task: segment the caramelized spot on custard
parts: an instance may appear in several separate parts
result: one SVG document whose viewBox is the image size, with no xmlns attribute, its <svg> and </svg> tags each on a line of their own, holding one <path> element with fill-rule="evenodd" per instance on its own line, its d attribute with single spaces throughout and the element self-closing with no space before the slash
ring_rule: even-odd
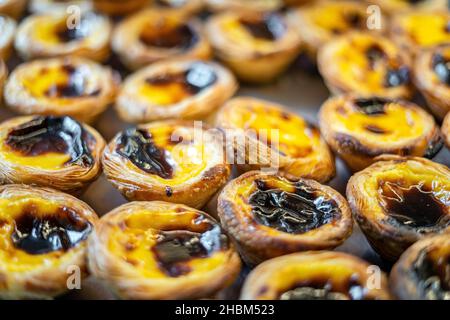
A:
<svg viewBox="0 0 450 320">
<path fill-rule="evenodd" d="M 188 262 L 193 259 L 202 258 L 206 258 L 210 256 L 215 252 L 226 249 L 228 245 L 226 237 L 222 232 L 220 226 L 209 223 L 207 225 L 208 229 L 203 232 L 194 232 L 187 230 L 180 230 L 160 231 L 158 235 L 157 244 L 151 248 L 158 262 L 159 269 L 171 277 L 178 277 L 188 274 L 191 270 Z"/>
<path fill-rule="evenodd" d="M 83 23 L 85 19 L 81 18 L 77 27 L 73 27 L 69 28 L 66 22 L 66 21 L 56 30 L 56 34 L 59 40 L 64 43 L 74 41 L 80 40 L 86 37 L 87 33 L 86 27 L 86 23 Z"/>
<path fill-rule="evenodd" d="M 366 130 L 372 133 L 379 134 L 385 134 L 389 132 L 386 130 L 375 125 L 369 124 L 365 126 L 365 128 Z"/>
<path fill-rule="evenodd" d="M 279 296 L 279 300 L 364 300 L 366 297 L 366 290 L 359 282 L 356 276 L 352 276 L 343 283 L 335 284 L 331 280 L 324 278 L 318 278 L 300 282 L 295 284 L 292 288 L 283 292 Z"/>
<path fill-rule="evenodd" d="M 439 79 L 442 83 L 450 86 L 450 61 L 446 59 L 440 54 L 435 54 L 433 57 L 432 61 L 432 65 L 435 72 Z"/>
<path fill-rule="evenodd" d="M 385 80 L 385 87 L 395 87 L 407 84 L 410 82 L 410 75 L 409 68 L 405 66 L 401 66 L 403 67 L 396 68 L 392 68 L 388 69 Z"/>
<path fill-rule="evenodd" d="M 419 254 L 413 265 L 413 271 L 417 279 L 418 285 L 418 289 L 421 293 L 421 297 L 428 300 L 450 300 L 450 255 L 447 255 L 436 260 L 431 258 L 430 253 L 427 249 L 422 249 Z"/>
<path fill-rule="evenodd" d="M 441 200 L 437 198 L 433 190 L 427 186 L 421 184 L 417 184 L 405 186 L 402 183 L 393 181 L 382 181 L 379 187 L 379 191 L 381 198 L 381 203 L 390 219 L 404 226 L 417 229 L 419 232 L 446 226 L 450 224 L 450 216 L 446 214 L 447 206 Z"/>
<path fill-rule="evenodd" d="M 385 105 L 389 103 L 390 103 L 390 101 L 386 99 L 375 97 L 377 98 L 361 98 L 354 101 L 354 103 L 359 109 L 359 110 L 365 114 L 370 116 L 375 115 L 382 115 L 386 114 L 385 109 Z"/>
<path fill-rule="evenodd" d="M 149 26 L 143 30 L 140 36 L 140 41 L 148 46 L 152 47 L 156 47 L 168 49 L 176 48 L 186 50 L 190 48 L 198 41 L 198 37 L 194 30 L 188 25 L 185 24 L 174 27 L 166 26 L 162 25 L 160 28 L 153 26 Z"/>
<path fill-rule="evenodd" d="M 374 44 L 367 48 L 367 49 L 365 53 L 368 60 L 369 60 L 369 64 L 372 69 L 373 69 L 378 60 L 382 60 L 387 58 L 386 54 L 380 45 Z"/>
<path fill-rule="evenodd" d="M 65 165 L 75 164 L 87 167 L 93 165 L 94 160 L 87 142 L 93 138 L 83 127 L 80 123 L 69 117 L 39 116 L 26 123 L 20 125 L 12 129 L 8 134 L 4 143 L 12 149 L 21 153 L 26 156 L 36 156 L 52 152 L 66 154 L 70 155 L 70 159 Z"/>
<path fill-rule="evenodd" d="M 60 250 L 66 251 L 74 247 L 79 243 L 86 240 L 92 229 L 92 225 L 75 211 L 67 207 L 62 207 L 52 214 L 40 216 L 37 212 L 37 208 L 31 205 L 23 209 L 22 213 L 15 221 L 15 226 L 14 231 L 11 236 L 11 240 L 15 247 L 28 253 L 34 255 L 43 254 Z"/>
<path fill-rule="evenodd" d="M 252 207 L 252 212 L 256 221 L 261 224 L 281 231 L 293 234 L 301 234 L 320 227 L 333 221 L 340 217 L 340 212 L 338 206 L 332 199 L 328 199 L 318 191 L 300 182 L 295 183 L 295 192 L 290 192 L 275 188 L 271 188 L 267 183 L 261 180 L 255 180 L 257 190 L 249 197 L 249 202 Z"/>
<path fill-rule="evenodd" d="M 202 62 L 198 62 L 191 65 L 185 72 L 179 73 L 175 73 L 159 75 L 145 80 L 149 85 L 156 86 L 164 86 L 176 83 L 182 85 L 188 94 L 194 95 L 211 86 L 217 81 L 217 76 L 213 68 Z"/>
<path fill-rule="evenodd" d="M 151 134 L 147 131 L 134 128 L 131 128 L 126 130 L 120 135 L 116 150 L 118 154 L 122 155 L 131 161 L 135 166 L 148 173 L 157 175 L 165 179 L 169 179 L 173 177 L 173 167 L 168 161 L 165 150 L 157 147 L 154 143 Z"/>
<path fill-rule="evenodd" d="M 163 7 L 180 7 L 186 3 L 186 0 L 156 0 L 156 4 Z"/>
<path fill-rule="evenodd" d="M 241 18 L 240 23 L 249 31 L 251 35 L 255 38 L 271 41 L 277 40 L 278 38 L 282 37 L 284 33 L 286 28 L 280 16 L 275 14 L 268 14 L 261 18 Z"/>
</svg>

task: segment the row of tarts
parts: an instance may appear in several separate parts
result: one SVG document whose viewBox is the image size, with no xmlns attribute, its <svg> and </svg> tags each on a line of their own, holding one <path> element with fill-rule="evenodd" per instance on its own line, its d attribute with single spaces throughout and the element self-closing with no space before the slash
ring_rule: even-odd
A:
<svg viewBox="0 0 450 320">
<path fill-rule="evenodd" d="M 241 264 L 237 251 L 248 264 L 255 265 L 272 258 L 254 269 L 245 284 L 241 298 L 282 299 L 387 299 L 391 297 L 448 299 L 449 215 L 449 168 L 421 157 L 432 157 L 442 145 L 440 132 L 432 117 L 415 104 L 384 95 L 397 82 L 403 93 L 410 92 L 411 85 L 394 79 L 409 65 L 392 63 L 389 50 L 377 36 L 357 33 L 341 37 L 363 45 L 350 61 L 365 60 L 368 73 L 389 76 L 390 82 L 373 80 L 383 97 L 368 97 L 353 89 L 352 94 L 334 97 L 325 102 L 320 113 L 321 132 L 302 118 L 273 103 L 250 98 L 235 98 L 225 104 L 211 122 L 220 129 L 199 128 L 189 121 L 175 120 L 153 122 L 120 132 L 108 146 L 93 128 L 67 116 L 48 116 L 49 111 L 29 111 L 45 115 L 12 118 L 1 125 L 1 183 L 16 183 L 1 187 L 0 241 L 0 296 L 8 298 L 42 298 L 54 296 L 66 291 L 67 267 L 77 265 L 108 283 L 118 296 L 126 298 L 194 298 L 209 297 L 232 282 L 239 272 Z M 142 84 L 129 86 L 154 99 L 200 100 L 219 87 L 224 70 L 233 84 L 230 96 L 237 85 L 231 73 L 212 62 L 174 60 L 151 65 L 164 71 L 142 75 Z M 51 63 L 40 69 L 41 60 L 33 61 L 39 70 L 19 92 L 31 89 L 33 100 L 45 96 L 47 102 L 73 102 L 75 107 L 103 92 L 91 84 L 95 72 L 84 77 L 87 68 L 78 68 L 77 58 L 48 59 Z M 385 258 L 394 261 L 403 253 L 391 274 L 391 294 L 384 274 L 378 287 L 368 286 L 368 263 L 338 252 L 311 252 L 288 254 L 299 251 L 332 249 L 348 238 L 352 229 L 351 211 L 374 248 Z M 91 209 L 77 199 L 54 189 L 77 195 L 100 174 L 102 168 L 109 180 L 130 200 L 142 200 L 121 206 L 99 220 Z M 334 161 L 326 143 L 357 172 L 348 184 L 347 200 L 324 183 L 335 175 Z M 279 172 L 251 171 L 227 183 L 231 169 L 224 158 L 227 153 L 229 148 L 240 172 L 264 168 L 276 162 Z M 218 201 L 219 224 L 209 215 L 198 210 L 225 184 Z M 447 85 L 441 77 L 443 68 L 427 63 L 435 87 Z M 79 118 L 96 106 L 92 103 L 73 116 Z M 268 128 L 277 130 L 278 141 L 268 132 Z M 53 188 L 26 187 L 26 183 Z M 137 116 L 156 113 L 143 110 Z M 63 104 L 54 109 L 68 111 Z M 139 118 L 133 122 L 147 122 L 147 118 Z M 131 93 L 125 102 L 140 94 Z M 5 99 L 13 94 L 6 88 Z M 172 67 L 182 64 L 184 69 Z"/>
</svg>

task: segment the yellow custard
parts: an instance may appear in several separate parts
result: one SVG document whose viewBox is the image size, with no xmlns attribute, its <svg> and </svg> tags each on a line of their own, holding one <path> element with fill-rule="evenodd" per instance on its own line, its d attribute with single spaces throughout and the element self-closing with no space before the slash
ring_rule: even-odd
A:
<svg viewBox="0 0 450 320">
<path fill-rule="evenodd" d="M 338 31 L 341 32 L 354 28 L 352 22 L 361 26 L 366 19 L 365 12 L 356 4 L 351 4 L 347 3 L 343 4 L 326 2 L 326 3 L 308 9 L 307 12 L 314 24 L 316 26 L 328 32 Z M 354 22 L 350 21 L 351 17 L 356 20 Z"/>
<path fill-rule="evenodd" d="M 410 13 L 404 16 L 401 16 L 399 22 L 412 40 L 419 45 L 428 47 L 443 43 L 447 43 L 450 42 L 450 34 L 448 27 L 450 22 L 449 15 L 445 13 L 440 14 L 436 12 L 419 12 L 415 13 Z"/>
<path fill-rule="evenodd" d="M 51 88 L 56 88 L 59 86 L 66 86 L 70 82 L 71 74 L 67 72 L 60 66 L 56 66 L 50 67 L 50 66 L 43 69 L 35 69 L 36 74 L 29 74 L 24 77 L 23 82 L 24 87 L 28 90 L 31 95 L 37 98 L 49 98 L 48 93 Z M 64 99 L 64 97 L 58 97 L 58 99 Z"/>
<path fill-rule="evenodd" d="M 185 86 L 181 83 L 174 82 L 169 84 L 161 85 L 153 85 L 146 83 L 142 85 L 138 93 L 143 96 L 147 99 L 152 103 L 165 106 L 178 103 L 192 95 L 187 91 Z"/>
</svg>

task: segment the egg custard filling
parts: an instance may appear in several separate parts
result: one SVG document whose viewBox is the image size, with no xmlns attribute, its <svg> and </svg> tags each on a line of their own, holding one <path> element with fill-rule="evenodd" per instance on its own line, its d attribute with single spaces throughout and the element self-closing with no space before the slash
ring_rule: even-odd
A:
<svg viewBox="0 0 450 320">
<path fill-rule="evenodd" d="M 184 298 L 203 297 L 209 293 L 213 293 L 231 283 L 239 271 L 240 262 L 232 244 L 217 222 L 205 213 L 182 205 L 156 201 L 152 202 L 132 202 L 116 209 L 102 218 L 95 234 L 90 241 L 92 245 L 90 248 L 91 268 L 94 274 L 105 280 L 122 297 L 145 299 Z"/>
<path fill-rule="evenodd" d="M 261 100 L 250 98 L 235 98 L 227 103 L 218 113 L 216 122 L 218 126 L 224 128 L 233 138 L 229 139 L 235 145 L 238 161 L 243 158 L 251 168 L 278 166 L 280 170 L 292 177 L 311 177 L 320 181 L 328 180 L 334 173 L 334 163 L 328 148 L 321 137 L 319 130 L 301 117 L 286 110 L 281 106 Z"/>
<path fill-rule="evenodd" d="M 368 263 L 355 257 L 343 253 L 326 251 L 297 253 L 276 258 L 265 262 L 252 271 L 245 282 L 240 298 L 246 300 L 252 299 L 261 300 L 381 300 L 390 298 L 386 277 L 384 273 L 381 274 L 381 288 L 368 288 L 367 283 L 367 271 Z"/>
<path fill-rule="evenodd" d="M 385 11 L 390 14 L 395 14 L 400 12 L 409 11 L 413 9 L 423 9 L 430 10 L 428 9 L 444 10 L 448 9 L 448 4 L 447 0 L 370 0 L 369 2 L 373 4 L 379 5 Z"/>
<path fill-rule="evenodd" d="M 362 169 L 372 163 L 374 157 L 383 154 L 414 155 L 432 158 L 442 147 L 443 143 L 437 126 L 431 115 L 427 114 L 422 108 L 409 102 L 376 97 L 364 98 L 348 95 L 339 97 L 331 98 L 324 104 L 320 113 L 320 121 L 322 133 L 329 144 L 354 170 Z"/>
<path fill-rule="evenodd" d="M 350 181 L 347 190 L 347 195 L 357 221 L 375 249 L 387 258 L 392 259 L 399 256 L 409 245 L 426 235 L 450 231 L 450 173 L 447 167 L 422 158 L 409 158 L 393 157 L 392 160 L 380 161 L 353 176 Z"/>
<path fill-rule="evenodd" d="M 173 121 L 157 122 L 135 128 L 131 128 L 119 133 L 106 150 L 103 161 L 105 173 L 112 183 L 129 198 L 144 200 L 162 200 L 189 204 L 194 207 L 198 207 L 204 204 L 218 189 L 226 180 L 230 173 L 230 168 L 225 163 L 222 147 L 215 140 L 215 136 L 199 128 L 194 128 L 191 122 Z"/>
<path fill-rule="evenodd" d="M 266 174 L 256 171 L 251 171 L 234 180 L 224 188 L 218 199 L 218 212 L 224 227 L 228 232 L 238 243 L 244 257 L 252 264 L 271 258 L 296 251 L 330 249 L 339 245 L 351 234 L 352 224 L 350 210 L 345 200 L 336 191 L 311 180 L 290 181 L 280 176 L 273 174 Z"/>
<path fill-rule="evenodd" d="M 352 92 L 364 95 L 374 95 L 385 96 L 395 98 L 411 96 L 410 81 L 410 73 L 409 58 L 405 55 L 389 40 L 380 36 L 366 33 L 353 32 L 335 39 L 327 43 L 319 52 L 319 69 L 327 84 L 332 91 L 339 93 Z"/>
<path fill-rule="evenodd" d="M 417 52 L 422 48 L 427 48 L 450 42 L 450 13 L 446 10 L 442 10 L 440 11 L 413 11 L 396 16 L 392 22 L 391 31 L 394 39 L 401 48 Z"/>
<path fill-rule="evenodd" d="M 78 267 L 82 278 L 86 277 L 86 240 L 94 229 L 97 217 L 93 210 L 83 202 L 72 196 L 50 189 L 11 184 L 0 187 L 0 299 L 49 299 L 68 291 L 67 282 L 69 268 Z"/>
</svg>

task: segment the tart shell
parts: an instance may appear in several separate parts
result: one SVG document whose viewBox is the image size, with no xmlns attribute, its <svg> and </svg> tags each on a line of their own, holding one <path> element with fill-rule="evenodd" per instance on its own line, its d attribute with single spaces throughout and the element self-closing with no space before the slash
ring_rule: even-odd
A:
<svg viewBox="0 0 450 320">
<path fill-rule="evenodd" d="M 15 19 L 19 19 L 21 16 L 26 6 L 27 2 L 27 0 L 4 0 L 0 5 L 0 14 L 4 14 L 12 17 Z"/>
<path fill-rule="evenodd" d="M 442 126 L 442 133 L 444 137 L 447 147 L 450 148 L 450 113 L 448 113 L 446 117 L 444 119 Z"/>
<path fill-rule="evenodd" d="M 125 1 L 119 0 L 93 0 L 93 5 L 95 9 L 106 14 L 114 16 L 120 16 L 132 13 L 137 11 L 143 8 L 149 4 L 149 0 L 129 0 Z"/>
<path fill-rule="evenodd" d="M 17 25 L 15 21 L 7 16 L 0 15 L 0 31 L 1 35 L 0 42 L 0 60 L 2 59 L 5 61 L 7 61 L 11 55 L 12 50 L 13 46 L 13 41 L 16 31 Z"/>
</svg>

